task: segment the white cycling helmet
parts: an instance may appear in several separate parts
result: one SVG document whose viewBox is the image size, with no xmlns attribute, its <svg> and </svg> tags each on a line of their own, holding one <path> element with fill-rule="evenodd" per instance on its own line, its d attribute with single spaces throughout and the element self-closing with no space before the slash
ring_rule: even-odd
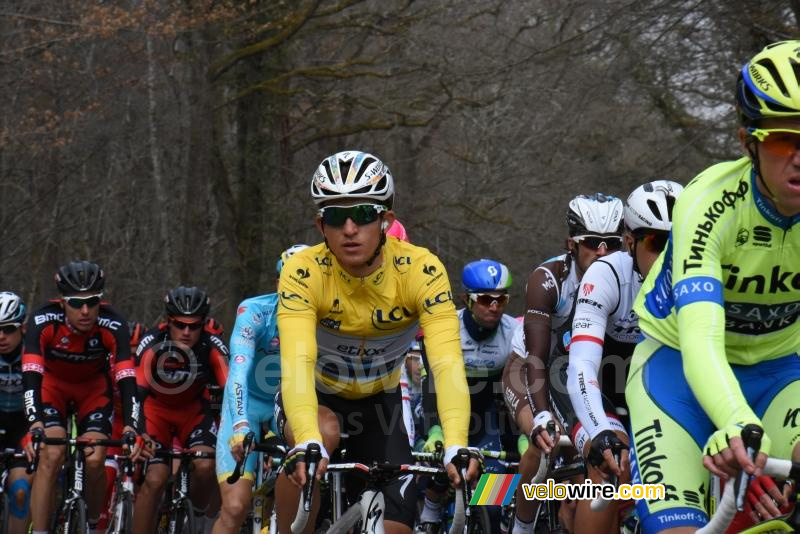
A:
<svg viewBox="0 0 800 534">
<path fill-rule="evenodd" d="M 603 235 L 612 234 L 621 234 L 623 218 L 623 203 L 618 197 L 597 193 L 591 196 L 579 195 L 570 201 L 567 214 L 567 220 L 570 238 L 578 235 L 593 234 Z"/>
<path fill-rule="evenodd" d="M 393 178 L 389 169 L 380 159 L 368 153 L 357 151 L 343 151 L 324 159 L 312 177 L 311 188 L 311 195 L 316 205 L 342 199 L 360 198 L 372 200 L 391 209 L 394 192 Z"/>
<path fill-rule="evenodd" d="M 5 291 L 0 293 L 0 324 L 13 323 L 23 323 L 26 315 L 26 307 L 19 296 L 12 292 Z"/>
<path fill-rule="evenodd" d="M 634 232 L 640 229 L 645 229 L 668 232 L 672 229 L 672 210 L 677 198 L 683 190 L 683 186 L 674 181 L 666 180 L 656 180 L 639 186 L 628 197 L 625 205 L 624 216 L 625 224 L 630 231 Z"/>
</svg>

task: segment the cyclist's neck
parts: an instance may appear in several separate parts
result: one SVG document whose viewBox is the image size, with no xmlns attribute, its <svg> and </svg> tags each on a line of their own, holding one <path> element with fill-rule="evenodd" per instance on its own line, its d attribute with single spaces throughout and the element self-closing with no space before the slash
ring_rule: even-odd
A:
<svg viewBox="0 0 800 534">
<path fill-rule="evenodd" d="M 337 257 L 337 262 L 342 270 L 354 278 L 364 278 L 369 276 L 378 270 L 383 266 L 383 251 L 381 250 L 371 263 L 362 263 L 359 265 L 344 265 Z"/>
<path fill-rule="evenodd" d="M 491 328 L 485 327 L 479 324 L 478 323 L 473 316 L 471 310 L 465 308 L 462 319 L 466 329 L 471 338 L 476 341 L 481 341 L 493 336 L 499 326 L 501 321 L 499 321 L 495 327 Z"/>
</svg>

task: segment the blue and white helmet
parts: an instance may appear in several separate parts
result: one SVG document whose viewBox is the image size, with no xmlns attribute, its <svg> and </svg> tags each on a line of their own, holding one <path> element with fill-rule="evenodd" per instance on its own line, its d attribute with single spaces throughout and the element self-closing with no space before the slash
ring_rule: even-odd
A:
<svg viewBox="0 0 800 534">
<path fill-rule="evenodd" d="M 308 247 L 308 245 L 302 244 L 296 244 L 291 246 L 282 252 L 276 264 L 276 274 L 279 276 L 283 266 L 290 257 L 296 253 Z"/>
<path fill-rule="evenodd" d="M 512 283 L 512 277 L 508 268 L 503 264 L 494 260 L 488 259 L 481 259 L 469 263 L 464 266 L 462 273 L 462 283 L 465 289 L 468 293 L 488 291 L 507 291 L 510 287 Z"/>
<path fill-rule="evenodd" d="M 3 291 L 5 292 L 0 292 L 0 324 L 15 323 L 22 323 L 25 321 L 26 313 L 26 308 L 21 298 L 13 292 Z"/>
</svg>

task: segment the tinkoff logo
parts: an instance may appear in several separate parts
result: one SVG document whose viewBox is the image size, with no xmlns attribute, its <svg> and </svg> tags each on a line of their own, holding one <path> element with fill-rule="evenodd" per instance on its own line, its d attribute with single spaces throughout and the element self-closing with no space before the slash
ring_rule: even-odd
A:
<svg viewBox="0 0 800 534">
<path fill-rule="evenodd" d="M 520 480 L 521 475 L 505 474 L 483 474 L 481 477 L 469 503 L 470 506 L 475 505 L 509 505 Z"/>
</svg>

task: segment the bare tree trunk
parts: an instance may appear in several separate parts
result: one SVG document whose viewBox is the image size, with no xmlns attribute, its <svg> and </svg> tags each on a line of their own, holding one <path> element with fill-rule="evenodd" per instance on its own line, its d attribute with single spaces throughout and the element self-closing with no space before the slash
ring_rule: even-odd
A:
<svg viewBox="0 0 800 534">
<path fill-rule="evenodd" d="M 159 238 L 164 254 L 163 258 L 167 272 L 170 272 L 173 264 L 171 248 L 168 244 L 168 204 L 165 187 L 163 180 L 156 125 L 158 120 L 157 113 L 157 97 L 155 85 L 156 78 L 153 41 L 150 35 L 146 33 L 147 71 L 146 83 L 148 96 L 149 151 L 152 167 L 152 174 L 155 187 L 156 201 L 155 209 L 159 222 Z"/>
</svg>

